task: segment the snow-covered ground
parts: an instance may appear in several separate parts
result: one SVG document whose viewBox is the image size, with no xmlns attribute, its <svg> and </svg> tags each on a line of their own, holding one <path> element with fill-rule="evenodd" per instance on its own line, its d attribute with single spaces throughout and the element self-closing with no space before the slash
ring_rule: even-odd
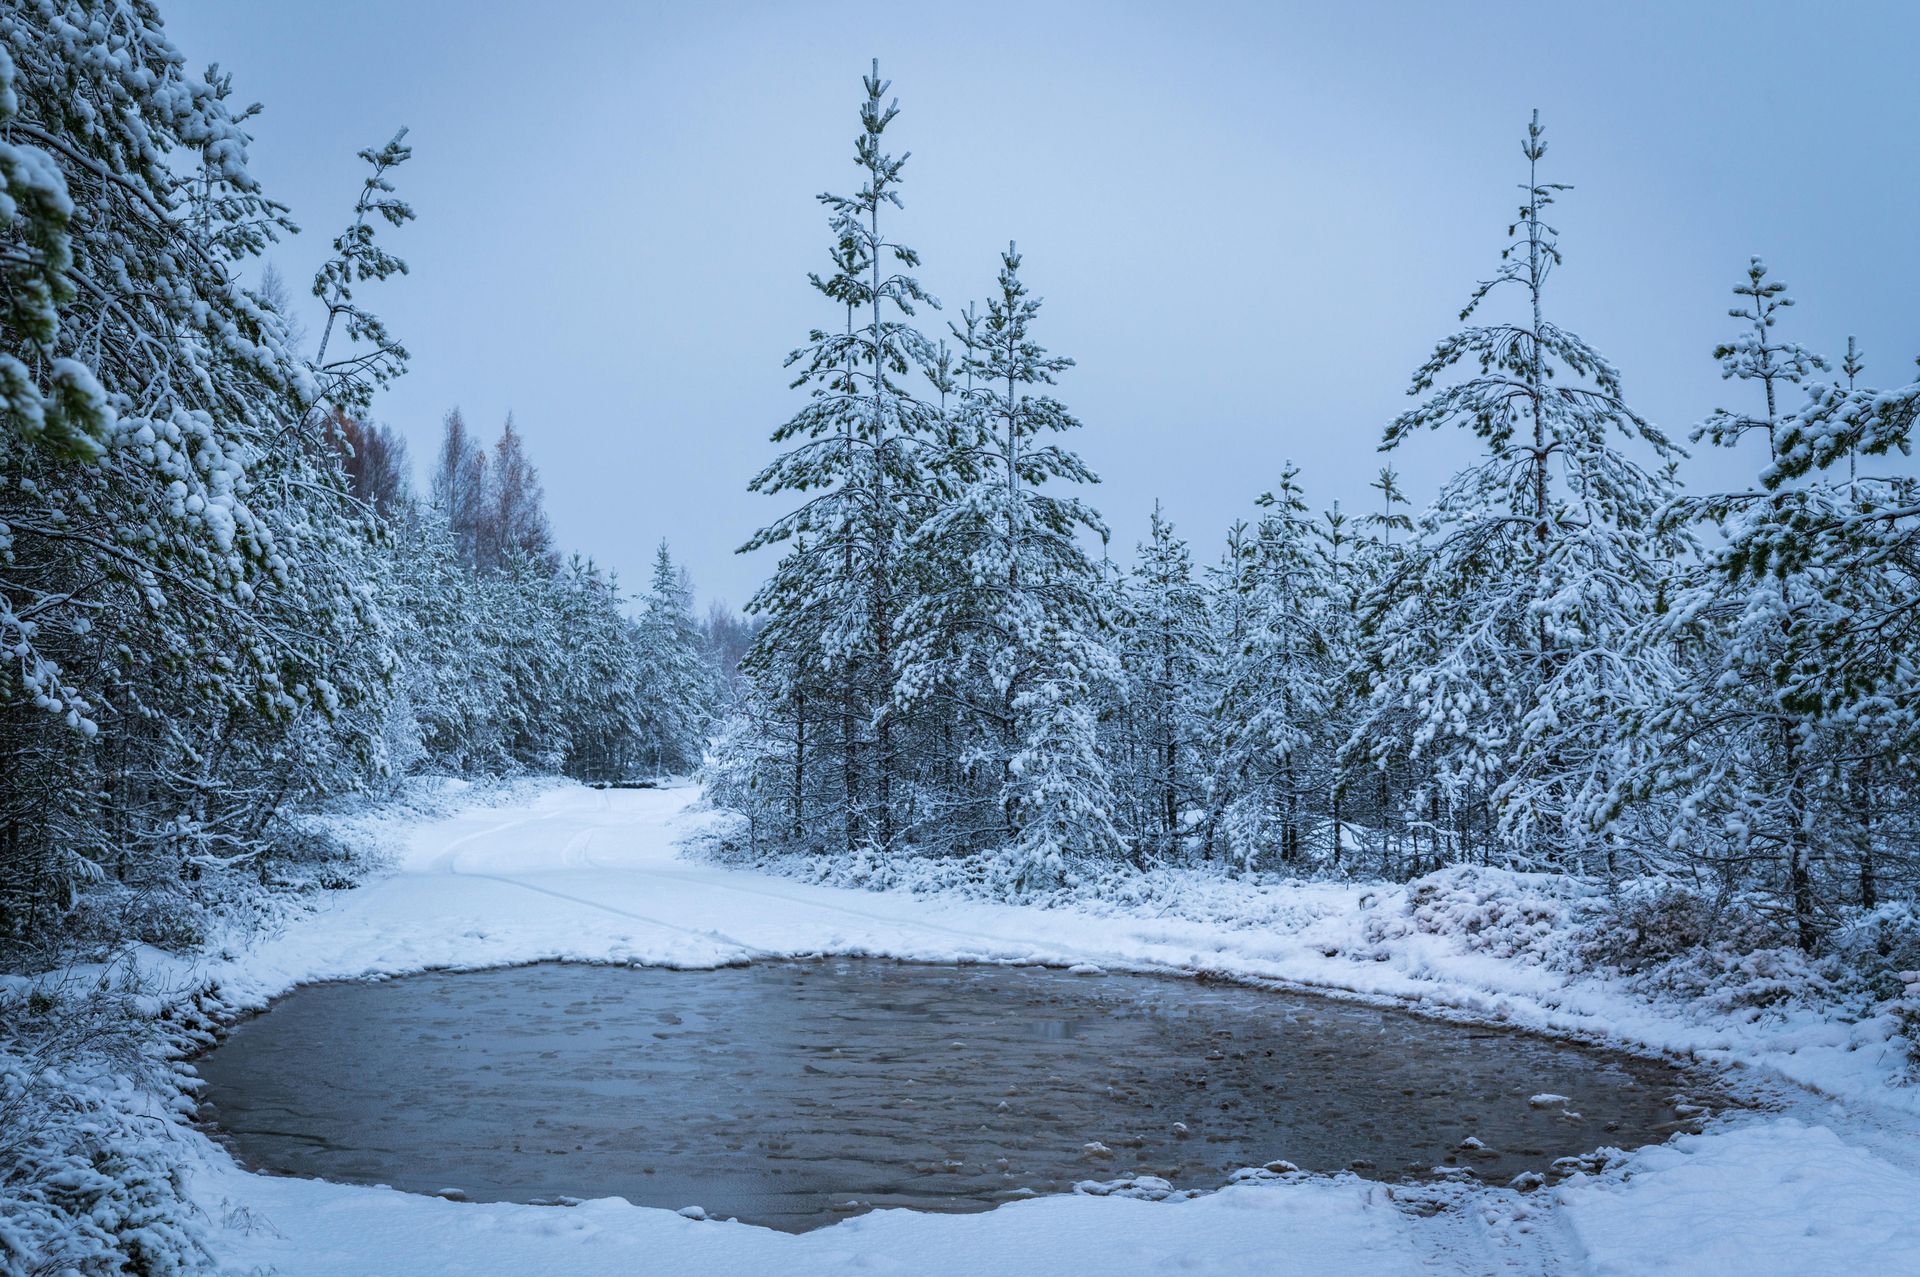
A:
<svg viewBox="0 0 1920 1277">
<path fill-rule="evenodd" d="M 444 967 L 480 967 L 556 958 L 701 967 L 770 955 L 855 954 L 1217 972 L 1403 1001 L 1426 1009 L 1685 1053 L 1730 1067 L 1736 1087 L 1770 1102 L 1536 1193 L 1457 1188 L 1402 1193 L 1349 1177 L 1249 1182 L 1183 1203 L 1081 1195 L 1034 1199 L 967 1216 L 881 1211 L 798 1236 L 606 1200 L 569 1208 L 457 1203 L 385 1190 L 251 1175 L 203 1140 L 190 1189 L 212 1223 L 222 1259 L 236 1268 L 295 1274 L 611 1273 L 720 1274 L 833 1272 L 1119 1274 L 1171 1271 L 1210 1273 L 1920 1274 L 1920 1095 L 1891 1085 L 1885 1026 L 1844 1026 L 1795 1015 L 1683 1017 L 1600 980 L 1572 982 L 1543 964 L 1489 954 L 1406 922 L 1406 899 L 1337 884 L 1294 887 L 1254 926 L 1242 911 L 1163 907 L 1047 909 L 817 886 L 680 859 L 675 844 L 701 823 L 692 789 L 598 791 L 566 785 L 515 802 L 387 831 L 405 844 L 397 871 L 205 970 L 234 1006 L 258 1005 L 302 982 Z"/>
</svg>

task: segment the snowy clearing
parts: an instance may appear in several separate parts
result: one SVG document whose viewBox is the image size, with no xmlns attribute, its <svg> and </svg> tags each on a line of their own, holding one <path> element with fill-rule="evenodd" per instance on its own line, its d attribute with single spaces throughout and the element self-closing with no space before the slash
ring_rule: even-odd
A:
<svg viewBox="0 0 1920 1277">
<path fill-rule="evenodd" d="M 207 971 L 230 1004 L 255 1007 L 299 983 L 446 967 L 483 967 L 553 958 L 702 967 L 772 955 L 843 954 L 1219 972 L 1406 999 L 1433 1009 L 1754 1063 L 1747 1080 L 1760 1092 L 1775 1069 L 1821 1085 L 1832 1097 L 1774 1085 L 1774 1111 L 1743 1113 L 1536 1194 L 1443 1187 L 1401 1191 L 1351 1178 L 1264 1177 L 1183 1203 L 1080 1195 L 1023 1201 L 975 1216 L 882 1211 L 799 1236 L 603 1200 L 569 1208 L 454 1203 L 386 1190 L 250 1175 L 205 1139 L 192 1183 L 226 1263 L 290 1274 L 538 1272 L 807 1273 L 860 1269 L 918 1273 L 1030 1272 L 1489 1273 L 1799 1273 L 1851 1264 L 1858 1271 L 1920 1271 L 1920 1147 L 1912 1093 L 1885 1089 L 1871 1060 L 1803 1024 L 1686 1026 L 1603 986 L 1567 990 L 1537 967 L 1456 951 L 1443 936 L 1409 934 L 1366 962 L 1325 954 L 1331 934 L 1356 927 L 1358 889 L 1300 887 L 1307 925 L 1294 932 L 839 890 L 679 860 L 674 844 L 701 824 L 694 789 L 600 791 L 569 785 L 514 803 L 389 831 L 405 841 L 398 870 Z"/>
</svg>

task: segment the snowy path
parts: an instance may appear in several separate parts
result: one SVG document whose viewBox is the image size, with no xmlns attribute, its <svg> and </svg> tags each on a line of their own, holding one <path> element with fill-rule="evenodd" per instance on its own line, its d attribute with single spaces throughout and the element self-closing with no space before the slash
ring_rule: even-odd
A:
<svg viewBox="0 0 1920 1277">
<path fill-rule="evenodd" d="M 703 1223 L 609 1199 L 569 1209 L 453 1203 L 384 1190 L 248 1175 L 210 1144 L 193 1186 L 236 1268 L 318 1275 L 514 1273 L 812 1274 L 853 1270 L 923 1274 L 1235 1273 L 1284 1274 L 1796 1274 L 1847 1265 L 1859 1272 L 1920 1273 L 1920 1125 L 1870 1106 L 1844 1106 L 1796 1094 L 1787 1115 L 1750 1116 L 1635 1156 L 1632 1177 L 1579 1178 L 1548 1194 L 1471 1193 L 1431 1216 L 1408 1208 L 1382 1186 L 1349 1179 L 1243 1186 L 1180 1204 L 1078 1196 L 1043 1198 L 968 1216 L 881 1211 L 796 1237 L 740 1224 Z M 675 860 L 674 843 L 692 824 L 693 789 L 600 791 L 564 786 L 517 807 L 481 810 L 415 827 L 399 869 L 214 971 L 231 997 L 255 1004 L 310 980 L 558 958 L 703 967 L 773 955 L 831 953 L 1229 971 L 1386 996 L 1420 997 L 1473 1014 L 1587 1032 L 1619 1028 L 1620 1008 L 1588 1006 L 1555 990 L 1548 973 L 1469 957 L 1436 974 L 1437 954 L 1371 967 L 1329 962 L 1324 941 L 1138 915 L 1105 916 L 832 889 Z M 1659 1024 L 1635 1024 L 1627 1036 L 1668 1045 Z"/>
</svg>

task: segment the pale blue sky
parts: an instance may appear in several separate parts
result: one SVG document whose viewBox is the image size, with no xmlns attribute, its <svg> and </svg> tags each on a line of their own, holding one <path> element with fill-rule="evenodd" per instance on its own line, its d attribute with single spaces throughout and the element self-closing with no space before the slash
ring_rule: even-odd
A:
<svg viewBox="0 0 1920 1277">
<path fill-rule="evenodd" d="M 1828 353 L 1859 333 L 1875 379 L 1907 380 L 1920 345 L 1920 92 L 1913 87 L 1920 4 L 1075 4 L 865 5 L 163 0 L 171 31 L 193 65 L 220 60 L 244 100 L 263 100 L 254 169 L 307 230 L 274 256 L 296 285 L 310 276 L 360 180 L 354 153 L 408 124 L 417 157 L 399 175 L 420 220 L 390 240 L 414 271 L 368 297 L 414 351 L 413 369 L 378 408 L 427 462 L 448 406 L 490 433 L 511 408 L 542 471 L 558 536 L 642 583 L 653 543 L 667 535 L 706 595 L 742 603 L 770 564 L 731 551 L 782 505 L 743 490 L 772 450 L 765 437 L 798 404 L 780 361 L 826 313 L 805 284 L 827 247 L 816 191 L 849 188 L 860 76 L 876 54 L 904 108 L 888 140 L 912 153 L 898 235 L 925 254 L 924 280 L 953 313 L 991 284 L 998 249 L 1017 237 L 1045 311 L 1039 336 L 1079 362 L 1059 391 L 1088 425 L 1077 446 L 1106 481 L 1090 494 L 1128 550 L 1158 496 L 1203 559 L 1292 456 L 1316 501 L 1367 502 L 1381 425 L 1404 406 L 1406 380 L 1496 258 L 1523 173 L 1517 146 L 1529 109 L 1541 108 L 1552 146 L 1545 176 L 1577 185 L 1556 210 L 1568 262 L 1552 283 L 1550 312 L 1614 358 L 1636 407 L 1678 436 L 1714 406 L 1743 404 L 1709 359 L 1748 253 L 1761 253 L 1799 298 L 1789 333 Z M 1462 451 L 1433 438 L 1397 459 L 1422 497 Z M 1688 466 L 1703 483 L 1741 482 L 1754 458 L 1711 456 Z"/>
</svg>

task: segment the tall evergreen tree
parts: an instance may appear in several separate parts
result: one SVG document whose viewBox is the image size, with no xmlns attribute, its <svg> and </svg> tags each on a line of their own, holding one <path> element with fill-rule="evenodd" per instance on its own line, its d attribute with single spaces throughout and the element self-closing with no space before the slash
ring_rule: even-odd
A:
<svg viewBox="0 0 1920 1277">
<path fill-rule="evenodd" d="M 1384 465 L 1369 486 L 1380 494 L 1380 506 L 1359 520 L 1352 561 L 1351 618 L 1345 629 L 1339 660 L 1342 668 L 1340 710 L 1335 719 L 1338 738 L 1336 803 L 1355 820 L 1362 810 L 1373 840 L 1377 871 L 1388 876 L 1402 874 L 1410 867 L 1402 862 L 1404 807 L 1397 796 L 1411 791 L 1409 760 L 1404 748 L 1376 749 L 1376 744 L 1356 729 L 1360 722 L 1378 712 L 1369 708 L 1372 681 L 1366 640 L 1376 604 L 1393 596 L 1387 585 L 1400 577 L 1409 545 L 1394 538 L 1413 533 L 1415 523 L 1399 508 L 1409 504 L 1393 467 Z M 1335 837 L 1344 841 L 1360 832 L 1334 815 Z"/>
<path fill-rule="evenodd" d="M 1425 429 L 1463 429 L 1482 441 L 1485 457 L 1446 483 L 1404 565 L 1371 604 L 1366 654 L 1374 692 L 1354 739 L 1381 766 L 1403 751 L 1421 772 L 1408 800 L 1434 827 L 1437 854 L 1465 854 L 1464 840 L 1488 824 L 1505 857 L 1578 866 L 1589 862 L 1591 814 L 1621 765 L 1603 722 L 1637 697 L 1649 674 L 1628 650 L 1630 637 L 1652 601 L 1663 548 L 1651 541 L 1670 480 L 1666 471 L 1648 472 L 1615 444 L 1616 437 L 1639 445 L 1662 463 L 1675 451 L 1667 438 L 1625 404 L 1618 373 L 1595 349 L 1545 316 L 1545 284 L 1562 255 L 1545 213 L 1563 187 L 1537 175 L 1547 145 L 1536 112 L 1522 147 L 1528 168 L 1523 200 L 1498 272 L 1478 286 L 1461 317 L 1469 320 L 1497 290 L 1518 290 L 1524 302 L 1512 319 L 1469 325 L 1443 340 L 1416 374 L 1410 392 L 1426 398 L 1387 426 L 1383 447 L 1395 448 Z M 1462 363 L 1475 370 L 1456 380 L 1443 379 Z"/>
<path fill-rule="evenodd" d="M 714 698 L 711 667 L 704 658 L 702 637 L 692 604 L 692 592 L 663 539 L 657 550 L 648 593 L 643 598 L 637 638 L 640 661 L 638 680 L 644 702 L 651 767 L 656 771 L 689 772 L 700 762 Z"/>
<path fill-rule="evenodd" d="M 836 817 L 848 849 L 864 841 L 889 849 L 899 823 L 892 786 L 901 766 L 894 745 L 896 564 L 927 503 L 920 446 L 936 427 L 936 413 L 910 390 L 907 375 L 928 368 L 938 351 L 911 323 L 917 304 L 938 304 L 908 272 L 920 262 L 914 250 L 887 237 L 881 211 L 900 207 L 900 174 L 908 157 L 883 151 L 883 135 L 898 113 L 875 64 L 865 83 L 855 155 L 863 183 L 854 195 L 822 194 L 834 238 L 832 275 L 810 277 L 814 287 L 845 314 L 843 330 L 815 329 L 787 361 L 801 369 L 793 385 L 810 389 L 808 401 L 772 438 L 795 445 L 756 476 L 750 487 L 759 493 L 810 493 L 800 506 L 756 534 L 743 549 L 793 542 L 749 607 L 770 617 L 757 645 L 760 669 L 787 668 L 833 688 L 841 732 L 842 794 Z"/>
<path fill-rule="evenodd" d="M 235 109 L 225 77 L 188 74 L 151 4 L 132 0 L 0 10 L 1 173 L 7 186 L 0 310 L 0 641 L 0 751 L 9 779 L 0 806 L 0 938 L 38 936 L 63 923 L 83 886 L 123 892 L 131 917 L 152 918 L 238 871 L 262 877 L 294 801 L 367 783 L 384 766 L 376 705 L 387 697 L 392 651 L 371 589 L 377 532 L 351 495 L 316 408 L 354 403 L 374 371 L 304 359 L 278 304 L 242 284 L 242 272 L 290 223 L 248 170 L 248 110 Z"/>
<path fill-rule="evenodd" d="M 1307 817 L 1331 785 L 1328 750 L 1314 748 L 1323 742 L 1338 675 L 1325 630 L 1329 596 L 1315 553 L 1315 531 L 1298 480 L 1298 470 L 1288 463 L 1275 490 L 1260 497 L 1261 512 L 1247 569 L 1241 642 L 1227 668 L 1221 715 L 1224 726 L 1217 786 L 1221 811 L 1220 835 L 1226 852 L 1238 863 L 1252 868 L 1271 851 L 1283 865 L 1298 865 L 1304 857 Z"/>
<path fill-rule="evenodd" d="M 1724 446 L 1733 445 L 1750 432 L 1765 433 L 1771 458 L 1778 458 L 1778 433 L 1783 423 L 1782 392 L 1826 367 L 1825 360 L 1800 345 L 1779 340 L 1774 331 L 1782 311 L 1794 305 L 1783 282 L 1767 279 L 1768 271 L 1761 257 L 1750 257 L 1745 280 L 1732 290 L 1743 302 L 1727 311 L 1730 317 L 1743 321 L 1743 329 L 1732 339 L 1714 348 L 1714 358 L 1720 363 L 1722 379 L 1755 382 L 1763 399 L 1764 416 L 1717 409 L 1696 430 L 1693 437 Z"/>
<path fill-rule="evenodd" d="M 1700 433 L 1723 444 L 1764 429 L 1772 447 L 1758 486 L 1675 503 L 1670 519 L 1711 523 L 1722 538 L 1677 590 L 1673 609 L 1655 628 L 1656 638 L 1689 637 L 1710 655 L 1691 662 L 1668 696 L 1626 724 L 1649 752 L 1636 792 L 1671 804 L 1659 813 L 1672 853 L 1717 864 L 1732 884 L 1749 882 L 1755 866 L 1772 866 L 1799 944 L 1810 951 L 1819 944 L 1833 899 L 1852 888 L 1864 904 L 1877 900 L 1882 859 L 1890 850 L 1911 855 L 1914 830 L 1876 819 L 1885 780 L 1875 763 L 1892 763 L 1894 776 L 1916 744 L 1913 610 L 1917 488 L 1909 475 L 1859 476 L 1856 458 L 1906 446 L 1920 391 L 1880 393 L 1840 384 L 1814 384 L 1802 409 L 1785 410 L 1779 402 L 1825 362 L 1771 332 L 1790 297 L 1756 257 L 1737 292 L 1746 302 L 1729 313 L 1749 324 L 1739 340 L 1716 349 L 1725 376 L 1758 384 L 1764 415 L 1715 412 Z M 1853 382 L 1862 368 L 1851 344 L 1844 374 Z"/>
<path fill-rule="evenodd" d="M 1056 877 L 1073 861 L 1114 855 L 1120 846 L 1104 768 L 1097 762 L 1093 706 L 1097 689 L 1118 673 L 1103 638 L 1095 593 L 1099 575 L 1075 537 L 1081 529 L 1101 530 L 1097 517 L 1079 500 L 1043 491 L 1049 481 L 1088 483 L 1096 479 L 1075 454 L 1051 438 L 1080 424 L 1060 401 L 1044 391 L 1073 361 L 1049 353 L 1031 334 L 1040 306 L 1019 278 L 1020 255 L 1010 243 L 984 316 L 963 339 L 968 384 L 948 442 L 934 465 L 959 489 L 922 524 L 912 548 L 930 587 L 908 602 L 901 619 L 900 696 L 907 703 L 936 694 L 962 713 L 985 758 L 999 761 L 985 773 L 998 790 L 1014 881 L 1029 885 Z"/>
<path fill-rule="evenodd" d="M 1205 764 L 1200 734 L 1204 727 L 1206 675 L 1213 661 L 1213 636 L 1205 590 L 1194 578 L 1190 552 L 1157 502 L 1151 515 L 1147 540 L 1138 547 L 1136 562 L 1125 583 L 1121 644 L 1128 691 L 1125 713 L 1129 728 L 1127 773 L 1119 782 L 1132 799 L 1131 833 L 1138 846 L 1167 860 L 1181 850 L 1189 815 L 1204 800 Z"/>
<path fill-rule="evenodd" d="M 321 397 L 341 412 L 364 415 L 376 390 L 403 373 L 410 356 L 403 344 L 391 333 L 382 319 L 356 300 L 355 287 L 407 273 L 407 264 L 377 240 L 378 222 L 397 228 L 415 217 L 411 206 L 395 194 L 392 172 L 411 158 L 411 148 L 404 143 L 408 130 L 402 127 L 385 146 L 359 152 L 369 170 L 355 204 L 353 221 L 333 242 L 333 252 L 316 275 L 311 291 L 325 309 L 326 319 L 312 366 Z"/>
</svg>

